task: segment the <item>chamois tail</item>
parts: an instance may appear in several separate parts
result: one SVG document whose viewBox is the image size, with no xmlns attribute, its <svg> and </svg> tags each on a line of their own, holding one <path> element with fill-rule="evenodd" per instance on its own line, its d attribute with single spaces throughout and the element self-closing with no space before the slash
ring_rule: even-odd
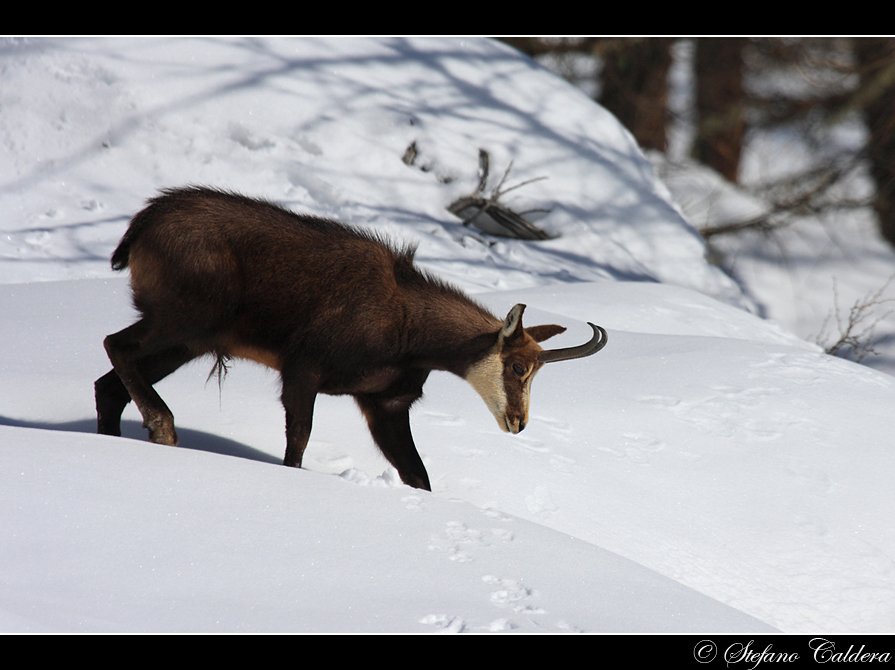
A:
<svg viewBox="0 0 895 670">
<path fill-rule="evenodd" d="M 151 200 L 149 206 L 135 215 L 130 222 L 129 226 L 111 257 L 111 266 L 113 270 L 120 271 L 128 267 L 130 251 L 134 242 L 140 235 L 145 228 L 157 219 L 157 211 L 158 207 L 157 202 L 162 198 L 156 198 Z"/>
</svg>

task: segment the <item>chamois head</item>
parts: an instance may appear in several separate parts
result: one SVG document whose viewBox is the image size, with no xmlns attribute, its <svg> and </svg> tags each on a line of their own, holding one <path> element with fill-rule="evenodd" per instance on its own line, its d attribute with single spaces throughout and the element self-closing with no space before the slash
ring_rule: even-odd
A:
<svg viewBox="0 0 895 670">
<path fill-rule="evenodd" d="M 564 327 L 557 325 L 542 325 L 526 328 L 522 327 L 522 314 L 525 308 L 525 304 L 517 304 L 509 312 L 498 334 L 496 343 L 483 357 L 470 366 L 465 378 L 481 396 L 502 430 L 515 434 L 523 430 L 528 422 L 531 382 L 538 370 L 546 363 L 588 356 L 597 352 L 605 346 L 607 339 L 606 331 L 591 323 L 594 334 L 590 341 L 580 346 L 546 351 L 538 343 L 565 331 Z"/>
</svg>

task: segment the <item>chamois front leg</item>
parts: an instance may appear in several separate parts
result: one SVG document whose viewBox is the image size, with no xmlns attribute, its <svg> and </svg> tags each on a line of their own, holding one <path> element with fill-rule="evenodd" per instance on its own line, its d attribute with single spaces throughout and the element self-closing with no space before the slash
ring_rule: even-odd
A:
<svg viewBox="0 0 895 670">
<path fill-rule="evenodd" d="M 305 374 L 294 374 L 284 370 L 283 375 L 283 386 L 281 398 L 284 406 L 286 418 L 286 450 L 283 464 L 290 467 L 301 467 L 304 452 L 308 442 L 312 428 L 313 412 L 317 391 L 316 380 L 313 375 Z"/>
<path fill-rule="evenodd" d="M 404 483 L 415 488 L 431 491 L 430 481 L 425 467 L 416 447 L 412 436 L 409 417 L 409 410 L 412 403 L 422 396 L 422 388 L 429 371 L 416 370 L 405 375 L 394 384 L 386 392 L 371 394 L 357 394 L 355 398 L 365 417 L 374 440 L 385 457 L 397 470 Z"/>
<path fill-rule="evenodd" d="M 431 486 L 426 469 L 413 441 L 409 420 L 409 404 L 399 408 L 390 408 L 385 404 L 369 397 L 359 396 L 357 401 L 363 412 L 374 440 L 387 460 L 396 468 L 402 481 L 407 485 L 424 490 L 431 491 Z"/>
</svg>

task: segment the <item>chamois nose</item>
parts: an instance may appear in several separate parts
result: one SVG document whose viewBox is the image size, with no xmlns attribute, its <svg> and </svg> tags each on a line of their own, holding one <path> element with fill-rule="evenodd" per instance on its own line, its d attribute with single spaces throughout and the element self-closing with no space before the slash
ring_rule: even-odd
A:
<svg viewBox="0 0 895 670">
<path fill-rule="evenodd" d="M 513 434 L 516 434 L 520 432 L 525 428 L 526 424 L 524 419 L 513 418 L 506 416 L 504 421 L 507 431 Z"/>
</svg>

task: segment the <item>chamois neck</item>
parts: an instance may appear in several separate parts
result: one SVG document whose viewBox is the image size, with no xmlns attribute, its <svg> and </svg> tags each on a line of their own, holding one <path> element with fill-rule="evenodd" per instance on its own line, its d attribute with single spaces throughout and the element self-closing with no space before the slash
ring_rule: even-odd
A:
<svg viewBox="0 0 895 670">
<path fill-rule="evenodd" d="M 501 322 L 484 308 L 465 296 L 451 293 L 433 298 L 430 294 L 415 312 L 416 320 L 410 330 L 417 335 L 416 342 L 411 343 L 416 358 L 426 367 L 448 371 L 463 377 L 471 365 L 483 357 L 496 343 Z"/>
</svg>

